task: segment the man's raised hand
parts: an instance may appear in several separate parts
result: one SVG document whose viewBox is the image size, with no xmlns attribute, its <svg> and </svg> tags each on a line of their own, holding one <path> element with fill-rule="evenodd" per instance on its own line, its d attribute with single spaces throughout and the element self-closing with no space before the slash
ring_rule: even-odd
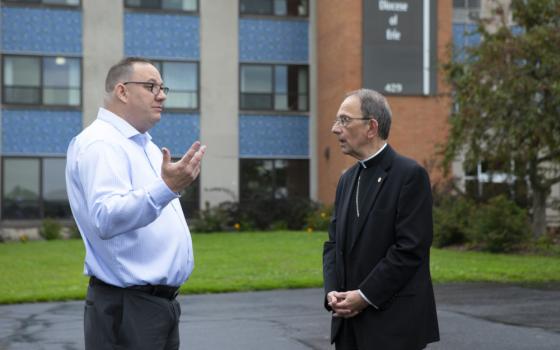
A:
<svg viewBox="0 0 560 350">
<path fill-rule="evenodd" d="M 182 158 L 176 162 L 171 162 L 171 157 L 170 152 L 166 147 L 162 148 L 163 160 L 161 170 L 161 175 L 163 180 L 170 189 L 175 192 L 180 192 L 194 181 L 200 173 L 201 161 L 206 150 L 206 146 L 201 144 L 199 141 L 195 141 Z"/>
</svg>

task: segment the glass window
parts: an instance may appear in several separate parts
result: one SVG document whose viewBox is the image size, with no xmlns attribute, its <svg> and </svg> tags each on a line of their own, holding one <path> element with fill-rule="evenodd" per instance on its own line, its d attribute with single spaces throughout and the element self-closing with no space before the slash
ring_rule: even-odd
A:
<svg viewBox="0 0 560 350">
<path fill-rule="evenodd" d="M 76 106 L 80 105 L 81 77 L 80 60 L 75 58 L 55 57 L 44 58 L 43 77 L 43 103 L 46 105 L 67 105 Z"/>
<path fill-rule="evenodd" d="M 453 7 L 456 9 L 467 9 L 465 8 L 472 9 L 479 9 L 480 7 L 480 0 L 453 0 Z"/>
<path fill-rule="evenodd" d="M 309 198 L 309 161 L 296 159 L 241 159 L 240 164 L 241 201 L 259 198 L 271 198 L 278 199 L 300 197 Z"/>
<path fill-rule="evenodd" d="M 125 0 L 125 6 L 129 8 L 151 9 L 177 10 L 181 11 L 196 12 L 198 9 L 198 0 Z"/>
<path fill-rule="evenodd" d="M 44 217 L 59 218 L 64 218 L 71 217 L 71 211 L 66 190 L 65 175 L 66 158 L 45 158 L 42 162 L 42 194 L 44 210 Z"/>
<path fill-rule="evenodd" d="M 241 93 L 240 104 L 241 109 L 250 110 L 308 111 L 308 67 L 301 65 L 267 65 L 241 64 L 240 83 L 240 89 Z"/>
<path fill-rule="evenodd" d="M 40 214 L 39 192 L 39 159 L 33 159 L 17 158 L 11 159 L 9 158 L 4 160 L 3 167 L 3 177 L 2 216 L 6 219 L 26 219 L 39 218 Z"/>
<path fill-rule="evenodd" d="M 308 0 L 240 0 L 240 14 L 258 15 L 279 16 L 295 16 L 304 17 L 308 16 Z"/>
<path fill-rule="evenodd" d="M 199 209 L 199 201 L 200 195 L 199 197 L 200 181 L 200 174 L 199 177 L 189 186 L 181 193 L 180 201 L 184 216 L 188 219 L 194 217 L 198 213 Z"/>
<path fill-rule="evenodd" d="M 58 5 L 79 6 L 80 4 L 80 0 L 2 0 L 2 2 L 11 3 L 27 3 L 25 4 L 33 3 L 37 4 Z"/>
<path fill-rule="evenodd" d="M 3 56 L 3 102 L 9 104 L 53 105 L 66 106 L 79 106 L 81 102 L 81 59 L 77 58 L 59 57 L 8 56 L 7 56 Z"/>
<path fill-rule="evenodd" d="M 40 73 L 41 69 L 41 60 L 37 57 L 27 57 L 5 56 L 3 62 L 3 101 L 6 103 L 13 103 L 36 104 L 40 103 L 41 81 L 41 77 Z"/>
<path fill-rule="evenodd" d="M 198 108 L 198 63 L 176 62 L 158 62 L 157 66 L 161 74 L 165 85 L 170 88 L 165 104 L 165 108 L 173 108 L 194 109 Z"/>
<path fill-rule="evenodd" d="M 273 102 L 272 98 L 273 94 L 272 77 L 272 66 L 258 65 L 243 65 L 241 68 L 241 109 L 273 109 Z"/>
<path fill-rule="evenodd" d="M 8 157 L 3 160 L 2 189 L 2 218 L 7 219 L 37 219 L 49 217 L 54 218 L 71 218 L 71 212 L 66 191 L 65 176 L 65 158 L 16 158 Z"/>
</svg>

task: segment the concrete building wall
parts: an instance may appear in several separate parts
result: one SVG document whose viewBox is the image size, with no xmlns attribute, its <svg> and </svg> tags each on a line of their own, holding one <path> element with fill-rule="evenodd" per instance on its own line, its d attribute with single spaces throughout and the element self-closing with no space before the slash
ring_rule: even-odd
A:
<svg viewBox="0 0 560 350">
<path fill-rule="evenodd" d="M 239 8 L 238 1 L 226 0 L 200 1 L 200 105 L 201 124 L 200 137 L 202 143 L 208 145 L 207 153 L 202 164 L 200 184 L 200 195 L 201 209 L 207 204 L 214 205 L 224 201 L 230 201 L 239 199 L 239 160 L 238 73 L 238 28 Z"/>
<path fill-rule="evenodd" d="M 103 106 L 105 76 L 110 67 L 123 57 L 124 53 L 123 24 L 123 5 L 112 0 L 82 0 L 83 14 L 83 108 L 83 128 L 95 120 L 99 106 Z"/>
</svg>

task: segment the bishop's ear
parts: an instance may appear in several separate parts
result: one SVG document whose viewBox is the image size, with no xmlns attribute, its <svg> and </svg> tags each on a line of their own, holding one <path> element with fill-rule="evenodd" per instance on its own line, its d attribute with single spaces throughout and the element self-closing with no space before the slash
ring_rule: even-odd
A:
<svg viewBox="0 0 560 350">
<path fill-rule="evenodd" d="M 368 136 L 369 138 L 373 138 L 379 136 L 379 126 L 377 120 L 373 119 L 368 120 L 369 127 L 368 132 Z"/>
</svg>

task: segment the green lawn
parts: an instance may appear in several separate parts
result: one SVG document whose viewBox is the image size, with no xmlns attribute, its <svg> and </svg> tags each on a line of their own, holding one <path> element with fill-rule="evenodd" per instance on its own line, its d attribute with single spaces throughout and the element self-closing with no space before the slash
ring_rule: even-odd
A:
<svg viewBox="0 0 560 350">
<path fill-rule="evenodd" d="M 235 233 L 197 234 L 193 236 L 196 266 L 191 278 L 182 288 L 182 293 L 198 293 L 287 288 L 318 287 L 322 286 L 322 244 L 326 238 L 326 233 L 288 232 L 266 232 L 262 233 Z M 82 274 L 84 250 L 81 240 L 63 241 L 39 241 L 24 243 L 0 243 L 0 303 L 54 300 L 83 299 L 88 281 Z M 560 257 L 503 255 L 432 249 L 432 273 L 435 282 L 491 281 L 525 283 L 555 282 L 560 281 Z"/>
</svg>

